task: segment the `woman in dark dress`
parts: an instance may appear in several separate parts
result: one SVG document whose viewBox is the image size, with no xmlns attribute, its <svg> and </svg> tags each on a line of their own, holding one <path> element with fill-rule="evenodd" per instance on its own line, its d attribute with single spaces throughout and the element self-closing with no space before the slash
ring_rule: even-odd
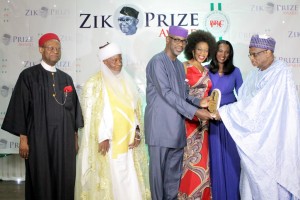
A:
<svg viewBox="0 0 300 200">
<path fill-rule="evenodd" d="M 215 200 L 236 200 L 240 199 L 239 189 L 240 167 L 240 159 L 235 144 L 228 131 L 222 122 L 223 121 L 218 121 L 210 120 L 209 133 L 210 169 L 211 176 L 212 198 Z M 232 103 L 236 101 L 236 98 L 234 92 L 238 92 L 239 87 L 241 86 L 243 82 L 241 73 L 239 69 L 233 65 L 233 57 L 234 53 L 231 43 L 225 40 L 217 41 L 217 50 L 209 67 L 209 73 L 212 84 L 212 90 L 218 88 L 221 92 L 221 101 L 220 106 Z"/>
</svg>

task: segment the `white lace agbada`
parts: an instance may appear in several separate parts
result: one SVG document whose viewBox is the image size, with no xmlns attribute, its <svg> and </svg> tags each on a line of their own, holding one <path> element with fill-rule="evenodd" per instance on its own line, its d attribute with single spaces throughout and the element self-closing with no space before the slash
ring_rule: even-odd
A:
<svg viewBox="0 0 300 200">
<path fill-rule="evenodd" d="M 286 64 L 279 60 L 275 60 L 269 68 L 263 71 L 257 69 L 253 70 L 239 90 L 237 102 L 220 108 L 219 113 L 226 127 L 237 145 L 241 160 L 241 165 L 242 169 L 240 187 L 242 199 L 256 199 L 267 200 L 282 199 L 282 191 L 287 191 L 293 195 L 295 199 L 300 199 L 300 107 L 294 83 L 292 79 L 292 75 Z"/>
</svg>

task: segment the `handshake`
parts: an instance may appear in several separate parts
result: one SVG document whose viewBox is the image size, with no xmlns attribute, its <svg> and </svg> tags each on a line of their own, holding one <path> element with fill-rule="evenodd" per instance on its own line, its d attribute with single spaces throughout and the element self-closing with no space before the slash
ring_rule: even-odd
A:
<svg viewBox="0 0 300 200">
<path fill-rule="evenodd" d="M 219 109 L 221 98 L 221 94 L 220 90 L 216 89 L 214 89 L 211 94 L 211 95 L 200 100 L 200 107 L 203 108 L 208 108 L 206 109 L 198 109 L 195 114 L 199 119 L 200 120 L 207 120 L 209 119 L 220 120 L 220 116 L 217 110 Z"/>
</svg>

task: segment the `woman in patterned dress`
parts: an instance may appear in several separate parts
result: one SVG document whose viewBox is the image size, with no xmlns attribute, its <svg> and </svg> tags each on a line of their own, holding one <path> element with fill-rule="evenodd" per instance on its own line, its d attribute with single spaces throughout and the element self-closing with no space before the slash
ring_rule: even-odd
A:
<svg viewBox="0 0 300 200">
<path fill-rule="evenodd" d="M 200 199 L 204 200 L 211 199 L 210 179 L 209 162 L 208 126 L 208 120 L 200 120 L 196 117 L 191 120 L 186 119 L 186 129 L 187 145 L 184 150 L 183 171 L 179 190 L 178 199 Z M 216 47 L 216 42 L 214 36 L 210 33 L 202 30 L 198 30 L 191 33 L 187 38 L 188 42 L 184 52 L 185 56 L 187 60 L 184 64 L 186 75 L 186 80 L 190 87 L 189 94 L 201 99 L 207 97 L 212 86 L 208 69 L 202 64 L 209 60 L 211 55 L 213 55 Z"/>
</svg>

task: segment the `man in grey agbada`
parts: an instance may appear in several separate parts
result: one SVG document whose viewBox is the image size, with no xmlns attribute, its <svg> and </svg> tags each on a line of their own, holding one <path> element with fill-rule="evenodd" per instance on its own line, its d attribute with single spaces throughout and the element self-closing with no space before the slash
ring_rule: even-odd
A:
<svg viewBox="0 0 300 200">
<path fill-rule="evenodd" d="M 147 104 L 145 112 L 145 130 L 146 142 L 149 146 L 150 164 L 150 186 L 152 199 L 155 200 L 177 199 L 178 190 L 182 171 L 183 150 L 186 145 L 185 117 L 191 119 L 195 116 L 201 119 L 212 119 L 211 114 L 205 109 L 200 109 L 200 103 L 202 107 L 208 106 L 206 99 L 202 100 L 188 96 L 188 87 L 185 81 L 185 73 L 183 65 L 176 57 L 184 50 L 187 40 L 188 31 L 183 28 L 175 26 L 171 26 L 166 40 L 165 50 L 157 54 L 150 60 L 147 66 L 146 71 L 147 82 L 146 97 Z"/>
</svg>

